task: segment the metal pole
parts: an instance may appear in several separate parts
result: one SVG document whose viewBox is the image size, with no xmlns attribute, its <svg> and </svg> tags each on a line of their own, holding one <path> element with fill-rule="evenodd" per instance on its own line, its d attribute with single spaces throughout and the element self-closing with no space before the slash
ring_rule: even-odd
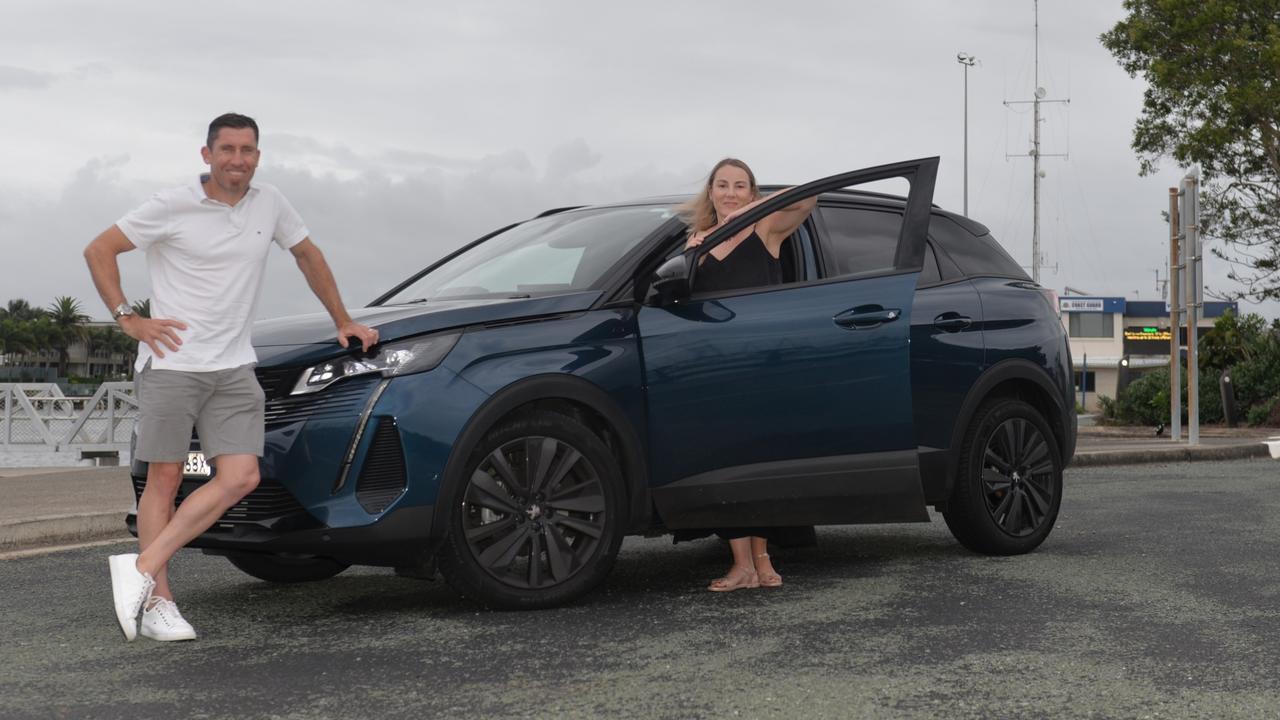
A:
<svg viewBox="0 0 1280 720">
<path fill-rule="evenodd" d="M 3 403 L 3 440 L 0 444 L 7 445 L 11 443 L 12 439 L 12 407 L 13 403 L 10 400 L 10 384 L 0 385 L 0 399 Z"/>
<path fill-rule="evenodd" d="M 1179 262 L 1179 237 L 1180 223 L 1178 210 L 1179 200 L 1178 188 L 1169 188 L 1170 252 L 1169 278 L 1170 288 L 1170 327 L 1171 331 L 1170 352 L 1170 421 L 1171 437 L 1176 443 L 1181 441 L 1181 396 L 1180 329 L 1181 325 L 1179 308 L 1181 303 L 1179 277 L 1181 266 Z"/>
<path fill-rule="evenodd" d="M 1040 187 L 1040 102 L 1042 93 L 1038 80 L 1038 0 L 1035 2 L 1035 71 L 1033 113 L 1033 233 L 1032 244 L 1032 269 L 1033 281 L 1040 283 L 1040 209 L 1039 205 Z"/>
<path fill-rule="evenodd" d="M 1083 354 L 1082 361 L 1081 384 L 1081 404 L 1082 408 L 1086 408 L 1087 392 L 1087 370 L 1088 366 L 1087 361 L 1087 352 Z"/>
<path fill-rule="evenodd" d="M 1185 311 L 1188 329 L 1187 347 L 1188 361 L 1188 445 L 1199 445 L 1199 393 L 1197 331 L 1199 312 L 1197 304 L 1200 279 L 1197 264 L 1199 259 L 1198 206 L 1198 174 L 1194 171 L 1183 180 L 1187 213 L 1184 219 L 1186 225 L 1185 246 L 1186 250 L 1184 254 L 1187 264 L 1187 281 Z"/>
<path fill-rule="evenodd" d="M 967 75 L 968 69 L 976 63 L 976 57 L 960 51 L 957 55 L 957 61 L 963 66 L 964 86 L 963 148 L 964 146 L 963 167 L 963 213 L 965 217 L 969 217 L 968 206 L 968 132 L 967 128 L 968 112 L 968 104 Z"/>
</svg>

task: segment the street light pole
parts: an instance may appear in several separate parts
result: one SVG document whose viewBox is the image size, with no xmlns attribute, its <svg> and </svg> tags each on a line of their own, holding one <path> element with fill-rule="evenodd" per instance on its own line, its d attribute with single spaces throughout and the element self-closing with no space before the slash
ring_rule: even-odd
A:
<svg viewBox="0 0 1280 720">
<path fill-rule="evenodd" d="M 964 78 L 964 118 L 963 122 L 964 150 L 963 163 L 964 167 L 963 190 L 964 197 L 963 204 L 963 215 L 968 218 L 968 136 L 967 124 L 968 116 L 968 104 L 967 75 L 968 69 L 976 63 L 976 57 L 960 51 L 957 55 L 957 61 L 964 66 L 963 72 Z"/>
</svg>

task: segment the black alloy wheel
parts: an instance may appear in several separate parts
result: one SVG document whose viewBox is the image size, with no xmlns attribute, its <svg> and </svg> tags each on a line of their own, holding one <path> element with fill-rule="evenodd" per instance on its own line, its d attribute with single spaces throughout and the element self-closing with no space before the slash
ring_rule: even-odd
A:
<svg viewBox="0 0 1280 720">
<path fill-rule="evenodd" d="M 566 581 L 584 567 L 604 533 L 606 520 L 604 494 L 600 475 L 582 453 L 554 437 L 530 436 L 513 440 L 493 450 L 473 472 L 464 495 L 463 527 L 468 547 L 482 567 L 499 582 L 523 589 L 543 588 Z"/>
<path fill-rule="evenodd" d="M 992 433 L 987 442 L 981 477 L 986 507 L 996 525 L 1010 535 L 1016 537 L 1025 537 L 1033 533 L 1041 526 L 1054 504 L 1057 489 L 1054 480 L 1055 468 L 1049 450 L 1049 440 L 1026 419 L 1016 417 L 1004 421 Z"/>
<path fill-rule="evenodd" d="M 573 419 L 556 413 L 546 413 L 502 427 L 489 435 L 475 454 L 451 519 L 449 536 L 439 558 L 442 573 L 461 593 L 496 607 L 517 608 L 543 607 L 563 603 L 590 589 L 608 573 L 621 541 L 621 485 L 615 461 L 600 440 Z"/>
<path fill-rule="evenodd" d="M 979 407 L 966 434 L 952 496 L 944 517 L 953 534 L 966 547 L 985 554 L 1008 555 L 1028 552 L 1043 542 L 1055 524 L 1061 501 L 1063 469 L 1058 443 L 1038 410 L 1026 402 L 1009 398 L 996 398 Z"/>
</svg>

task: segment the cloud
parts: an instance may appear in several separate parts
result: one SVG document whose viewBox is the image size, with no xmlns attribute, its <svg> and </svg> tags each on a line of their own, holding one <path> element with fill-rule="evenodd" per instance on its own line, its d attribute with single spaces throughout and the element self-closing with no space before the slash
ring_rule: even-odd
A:
<svg viewBox="0 0 1280 720">
<path fill-rule="evenodd" d="M 14 66 L 0 65 L 0 90 L 11 89 L 44 89 L 50 87 L 56 79 L 56 75 L 52 73 L 42 72 Z"/>
<path fill-rule="evenodd" d="M 699 172 L 671 173 L 648 166 L 619 173 L 589 173 L 603 157 L 580 139 L 566 141 L 539 163 L 515 149 L 473 158 L 438 158 L 416 153 L 366 153 L 300 136 L 275 136 L 270 144 L 280 161 L 260 170 L 256 180 L 278 186 L 306 220 L 313 239 L 327 255 L 348 306 L 363 305 L 412 273 L 483 234 L 550 208 L 690 191 L 689 179 Z M 128 154 L 94 157 L 82 165 L 55 192 L 35 192 L 0 181 L 0 243 L 5 259 L 0 301 L 21 297 L 42 305 L 63 293 L 80 299 L 95 318 L 106 317 L 80 253 L 87 242 L 165 184 L 181 183 L 181 178 L 159 183 L 131 177 L 132 160 Z M 271 252 L 258 317 L 270 317 L 322 310 L 287 252 Z M 150 296 L 144 254 L 136 252 L 121 255 L 122 284 L 131 300 Z"/>
<path fill-rule="evenodd" d="M 569 143 L 555 147 L 550 154 L 546 174 L 548 178 L 567 178 L 575 174 L 593 167 L 599 163 L 601 156 L 590 148 L 584 140 L 578 138 Z"/>
</svg>

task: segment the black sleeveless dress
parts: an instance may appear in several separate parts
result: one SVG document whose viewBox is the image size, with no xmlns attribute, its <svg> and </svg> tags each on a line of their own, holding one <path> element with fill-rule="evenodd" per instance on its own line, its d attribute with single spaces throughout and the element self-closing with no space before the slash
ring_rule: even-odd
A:
<svg viewBox="0 0 1280 720">
<path fill-rule="evenodd" d="M 706 254 L 696 273 L 694 287 L 695 292 L 713 292 L 780 284 L 784 278 L 781 261 L 771 255 L 758 234 L 753 229 L 749 236 L 722 259 L 717 259 L 711 253 Z"/>
<path fill-rule="evenodd" d="M 784 278 L 782 262 L 771 255 L 759 235 L 754 230 L 721 261 L 708 253 L 696 272 L 694 287 L 696 292 L 713 292 L 781 284 Z M 762 537 L 782 547 L 805 547 L 817 544 L 813 526 L 801 527 L 741 527 L 677 531 L 674 538 L 676 542 L 705 537 L 713 532 L 725 540 L 751 536 Z"/>
</svg>

